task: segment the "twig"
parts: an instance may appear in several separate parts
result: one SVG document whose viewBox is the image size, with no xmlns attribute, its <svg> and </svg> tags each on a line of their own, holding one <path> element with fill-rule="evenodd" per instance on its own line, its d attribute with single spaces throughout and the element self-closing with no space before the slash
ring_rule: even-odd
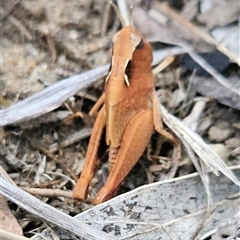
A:
<svg viewBox="0 0 240 240">
<path fill-rule="evenodd" d="M 167 4 L 163 3 L 155 2 L 154 4 L 154 8 L 155 7 L 164 14 L 170 17 L 175 21 L 184 26 L 200 37 L 205 41 L 208 43 L 213 45 L 221 52 L 234 62 L 238 64 L 240 67 L 240 59 L 233 54 L 223 45 L 218 42 L 208 34 L 203 31 L 199 28 L 193 24 L 185 18 L 170 8 Z"/>
<path fill-rule="evenodd" d="M 57 53 L 55 44 L 54 39 L 50 34 L 47 34 L 46 38 L 47 42 L 52 58 L 52 59 L 53 64 L 56 60 L 57 58 Z"/>
<path fill-rule="evenodd" d="M 101 28 L 101 35 L 102 37 L 106 34 L 108 25 L 110 12 L 111 6 L 109 2 L 108 1 L 104 1 L 105 7 L 104 5 L 104 9 L 101 13 L 101 19 L 100 24 L 102 25 L 98 26 Z"/>
<path fill-rule="evenodd" d="M 1 228 L 0 231 L 1 240 L 11 240 L 15 239 L 20 240 L 30 240 L 30 238 L 26 238 L 26 237 L 15 234 L 8 231 L 5 231 L 5 230 Z"/>
<path fill-rule="evenodd" d="M 56 179 L 58 180 L 54 180 L 42 183 L 41 183 L 37 186 L 40 188 L 50 187 L 49 186 L 58 184 L 63 181 L 61 180 L 63 179 Z"/>
<path fill-rule="evenodd" d="M 21 1 L 22 0 L 19 0 L 14 3 L 12 5 L 8 11 L 3 11 L 1 8 L 0 13 L 1 15 L 0 20 L 3 21 L 3 19 L 7 17 L 7 16 L 13 12 L 16 7 Z"/>
<path fill-rule="evenodd" d="M 20 188 L 27 192 L 33 195 L 43 196 L 48 197 L 63 197 L 67 198 L 72 199 L 72 192 L 68 191 L 61 190 L 57 189 L 49 189 L 33 188 L 27 188 L 24 187 Z"/>
<path fill-rule="evenodd" d="M 166 233 L 171 240 L 175 240 L 164 226 L 162 226 L 162 228 Z"/>
<path fill-rule="evenodd" d="M 175 58 L 172 56 L 165 58 L 158 66 L 153 69 L 153 73 L 155 76 L 158 72 L 159 73 L 166 68 L 173 62 Z"/>
<path fill-rule="evenodd" d="M 11 201 L 23 208 L 27 211 L 56 225 L 69 231 L 77 236 L 81 237 L 88 240 L 113 240 L 117 238 L 111 236 L 84 223 L 66 214 L 43 202 L 10 183 L 0 176 L 0 193 Z"/>
<path fill-rule="evenodd" d="M 62 148 L 68 147 L 69 146 L 76 142 L 80 141 L 80 140 L 85 138 L 89 136 L 90 136 L 92 129 L 90 128 L 83 128 L 83 129 L 75 133 L 70 136 L 60 144 Z M 55 143 L 53 144 L 49 147 L 49 151 L 52 153 L 56 152 L 58 148 L 58 145 L 59 144 Z"/>
<path fill-rule="evenodd" d="M 195 240 L 200 232 L 203 228 L 205 223 L 206 223 L 207 219 L 208 221 L 211 216 L 212 218 L 215 210 L 216 210 L 217 206 L 215 206 L 210 210 L 212 211 L 208 211 L 205 215 L 204 219 L 202 220 L 201 225 L 200 223 L 196 231 L 193 236 L 192 236 L 190 240 Z"/>
</svg>

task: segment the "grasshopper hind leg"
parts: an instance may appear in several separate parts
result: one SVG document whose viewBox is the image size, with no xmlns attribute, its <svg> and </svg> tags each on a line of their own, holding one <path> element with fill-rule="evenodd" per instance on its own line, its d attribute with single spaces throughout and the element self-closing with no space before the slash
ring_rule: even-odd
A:
<svg viewBox="0 0 240 240">
<path fill-rule="evenodd" d="M 98 163 L 97 152 L 99 148 L 100 141 L 102 134 L 104 128 L 106 124 L 106 115 L 105 106 L 103 106 L 100 111 L 97 117 L 96 121 L 94 125 L 90 139 L 86 157 L 83 169 L 80 177 L 74 189 L 73 194 L 73 198 L 79 200 L 84 200 L 87 198 L 88 192 L 88 187 L 97 167 Z"/>
<path fill-rule="evenodd" d="M 114 196 L 118 188 L 124 179 L 138 161 L 145 149 L 151 137 L 153 130 L 153 121 L 152 110 L 144 110 L 140 112 L 131 120 L 126 129 L 116 158 L 106 183 L 103 188 L 99 191 L 94 200 L 92 204 L 96 205 L 108 200 Z"/>
</svg>

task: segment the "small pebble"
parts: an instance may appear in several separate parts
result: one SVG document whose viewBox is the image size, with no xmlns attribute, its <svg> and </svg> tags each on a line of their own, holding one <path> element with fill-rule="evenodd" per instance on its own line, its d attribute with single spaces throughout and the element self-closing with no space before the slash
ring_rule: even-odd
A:
<svg viewBox="0 0 240 240">
<path fill-rule="evenodd" d="M 226 145 L 228 149 L 235 149 L 239 147 L 240 147 L 240 139 L 239 139 L 235 137 L 233 138 L 227 139 L 225 142 Z"/>
<path fill-rule="evenodd" d="M 216 125 L 211 127 L 208 132 L 209 136 L 209 140 L 218 142 L 222 142 L 228 138 L 232 132 L 230 127 L 226 124 L 228 123 L 225 124 L 225 122 L 221 122 L 223 123 L 220 123 Z"/>
<path fill-rule="evenodd" d="M 220 158 L 226 162 L 227 161 L 228 151 L 225 145 L 223 144 L 209 144 L 209 146 L 219 157 Z"/>
</svg>

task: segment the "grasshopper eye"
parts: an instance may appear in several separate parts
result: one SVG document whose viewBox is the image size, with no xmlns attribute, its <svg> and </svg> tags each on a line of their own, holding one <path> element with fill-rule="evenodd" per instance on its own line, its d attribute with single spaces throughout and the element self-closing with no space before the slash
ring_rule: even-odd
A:
<svg viewBox="0 0 240 240">
<path fill-rule="evenodd" d="M 137 46 L 136 45 L 136 49 L 142 49 L 144 47 L 144 43 L 142 39 L 141 40 Z"/>
</svg>

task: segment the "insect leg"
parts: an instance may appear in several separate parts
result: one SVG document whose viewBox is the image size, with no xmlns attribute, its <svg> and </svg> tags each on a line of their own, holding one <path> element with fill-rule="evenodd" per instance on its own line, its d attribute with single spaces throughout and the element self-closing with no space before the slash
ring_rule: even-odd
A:
<svg viewBox="0 0 240 240">
<path fill-rule="evenodd" d="M 103 130 L 106 124 L 106 115 L 105 104 L 101 109 L 98 115 L 95 123 L 93 128 L 89 143 L 86 157 L 83 169 L 80 177 L 73 191 L 73 198 L 82 200 L 87 198 L 88 191 L 88 187 L 97 166 L 98 159 L 97 158 L 97 153 Z"/>
<path fill-rule="evenodd" d="M 136 116 L 135 115 L 128 125 L 125 131 L 119 150 L 117 157 L 108 178 L 106 183 L 96 196 L 93 202 L 94 204 L 98 204 L 107 200 L 113 197 L 118 187 L 139 159 L 146 147 L 151 137 L 153 130 L 153 121 L 152 110 L 147 110 L 139 112 Z"/>
</svg>

